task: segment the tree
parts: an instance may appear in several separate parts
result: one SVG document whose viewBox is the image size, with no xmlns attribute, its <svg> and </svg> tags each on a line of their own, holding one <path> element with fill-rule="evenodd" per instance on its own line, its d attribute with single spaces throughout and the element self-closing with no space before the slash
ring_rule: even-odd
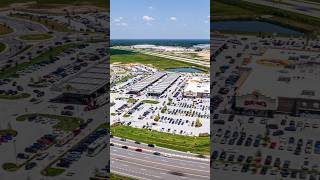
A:
<svg viewBox="0 0 320 180">
<path fill-rule="evenodd" d="M 160 119 L 160 114 L 159 113 L 155 116 L 154 121 L 159 121 Z"/>
<path fill-rule="evenodd" d="M 195 126 L 196 127 L 201 127 L 202 125 L 201 121 L 198 117 L 198 119 L 196 119 Z"/>
<path fill-rule="evenodd" d="M 167 110 L 167 106 L 166 105 L 162 108 L 161 113 L 165 113 Z"/>
</svg>

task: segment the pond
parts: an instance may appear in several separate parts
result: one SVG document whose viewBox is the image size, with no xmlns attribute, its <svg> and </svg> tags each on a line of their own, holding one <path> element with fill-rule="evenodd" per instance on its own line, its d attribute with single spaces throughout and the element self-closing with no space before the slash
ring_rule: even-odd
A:
<svg viewBox="0 0 320 180">
<path fill-rule="evenodd" d="M 197 68 L 191 67 L 181 67 L 179 68 L 168 68 L 165 70 L 176 72 L 183 72 L 198 73 L 202 73 L 206 71 Z"/>
<path fill-rule="evenodd" d="M 266 22 L 258 21 L 219 21 L 215 22 L 211 22 L 211 29 L 214 30 L 230 31 L 241 32 L 254 32 L 252 33 L 265 32 L 282 34 L 295 35 L 303 35 L 303 33 L 289 28 L 274 24 Z"/>
</svg>

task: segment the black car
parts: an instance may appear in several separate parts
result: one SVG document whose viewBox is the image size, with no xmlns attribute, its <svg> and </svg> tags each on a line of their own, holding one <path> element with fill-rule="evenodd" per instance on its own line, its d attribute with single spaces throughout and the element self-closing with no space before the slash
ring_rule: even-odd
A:
<svg viewBox="0 0 320 180">
<path fill-rule="evenodd" d="M 25 166 L 25 169 L 28 170 L 32 169 L 33 168 L 37 165 L 35 162 L 29 162 L 31 163 L 27 163 Z"/>
</svg>

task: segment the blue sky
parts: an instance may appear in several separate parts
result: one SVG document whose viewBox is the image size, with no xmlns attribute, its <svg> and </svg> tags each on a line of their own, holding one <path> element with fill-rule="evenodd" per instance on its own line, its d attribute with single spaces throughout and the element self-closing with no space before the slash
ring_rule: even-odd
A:
<svg viewBox="0 0 320 180">
<path fill-rule="evenodd" d="M 210 0 L 111 0 L 110 18 L 111 32 L 111 39 L 209 39 L 210 35 L 210 25 L 209 21 L 210 9 Z"/>
</svg>

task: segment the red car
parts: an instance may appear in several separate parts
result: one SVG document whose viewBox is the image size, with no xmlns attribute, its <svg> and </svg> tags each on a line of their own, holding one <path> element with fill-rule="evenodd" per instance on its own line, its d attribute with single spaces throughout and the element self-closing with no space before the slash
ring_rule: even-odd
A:
<svg viewBox="0 0 320 180">
<path fill-rule="evenodd" d="M 277 144 L 276 142 L 272 142 L 270 145 L 271 150 L 272 149 L 275 149 Z"/>
</svg>

